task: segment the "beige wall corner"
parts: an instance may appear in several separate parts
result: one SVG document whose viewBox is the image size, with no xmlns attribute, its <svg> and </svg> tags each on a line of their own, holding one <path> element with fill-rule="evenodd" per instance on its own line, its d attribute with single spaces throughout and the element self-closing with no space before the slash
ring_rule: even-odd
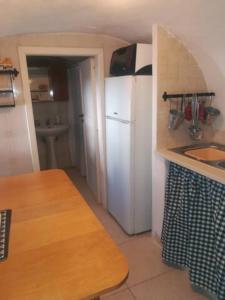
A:
<svg viewBox="0 0 225 300">
<path fill-rule="evenodd" d="M 180 107 L 180 101 L 174 102 L 169 101 L 165 102 L 161 99 L 164 92 L 171 93 L 194 93 L 207 91 L 207 86 L 202 72 L 193 56 L 183 44 L 183 43 L 161 26 L 158 26 L 157 35 L 157 43 L 158 55 L 156 63 L 157 65 L 157 140 L 157 148 L 169 148 L 194 142 L 189 137 L 188 131 L 189 123 L 185 121 L 177 130 L 168 129 L 168 121 L 169 111 L 171 107 L 174 108 Z M 206 140 L 209 128 L 205 127 L 204 130 L 204 136 Z"/>
<path fill-rule="evenodd" d="M 164 92 L 171 93 L 194 93 L 207 91 L 207 86 L 202 72 L 193 56 L 183 44 L 182 42 L 160 25 L 153 25 L 153 67 L 154 72 L 153 77 L 153 116 L 152 120 L 153 124 L 153 149 L 152 164 L 153 180 L 152 184 L 153 188 L 152 200 L 153 220 L 153 235 L 161 236 L 162 225 L 164 209 L 164 196 L 167 168 L 167 162 L 157 154 L 157 149 L 164 148 L 169 148 L 187 144 L 193 143 L 188 134 L 188 128 L 189 124 L 185 122 L 176 130 L 172 130 L 168 129 L 168 118 L 170 107 L 169 101 L 164 102 L 162 96 Z M 205 139 L 208 139 L 208 135 L 212 135 L 210 130 L 205 131 Z"/>
</svg>

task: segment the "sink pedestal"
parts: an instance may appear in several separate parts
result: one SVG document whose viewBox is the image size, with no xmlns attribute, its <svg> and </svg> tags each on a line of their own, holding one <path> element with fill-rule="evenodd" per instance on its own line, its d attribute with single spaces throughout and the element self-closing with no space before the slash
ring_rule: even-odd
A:
<svg viewBox="0 0 225 300">
<path fill-rule="evenodd" d="M 47 158 L 48 168 L 51 169 L 57 168 L 57 163 L 55 149 L 55 141 L 56 137 L 54 136 L 49 136 L 45 137 L 45 138 L 47 145 Z"/>
<path fill-rule="evenodd" d="M 57 168 L 57 163 L 55 149 L 55 141 L 58 136 L 62 135 L 68 131 L 69 127 L 66 125 L 60 124 L 62 125 L 57 125 L 45 127 L 36 127 L 36 132 L 37 136 L 41 137 L 46 141 L 47 145 L 47 154 L 48 168 L 51 169 Z"/>
</svg>

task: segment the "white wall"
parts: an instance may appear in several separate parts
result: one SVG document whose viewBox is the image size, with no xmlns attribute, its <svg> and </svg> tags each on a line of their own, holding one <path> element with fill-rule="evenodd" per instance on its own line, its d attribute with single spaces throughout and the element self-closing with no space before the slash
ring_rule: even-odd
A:
<svg viewBox="0 0 225 300">
<path fill-rule="evenodd" d="M 0 108 L 0 137 L 1 141 L 0 146 L 0 176 L 13 175 L 20 173 L 28 172 L 32 172 L 32 164 L 28 136 L 28 132 L 23 95 L 23 89 L 20 74 L 15 80 L 16 104 L 16 108 Z M 28 46 L 59 47 L 96 48 L 103 48 L 104 53 L 105 73 L 107 76 L 109 67 L 110 59 L 113 50 L 128 44 L 125 41 L 111 37 L 100 35 L 65 33 L 58 33 L 54 34 L 34 34 L 13 36 L 0 38 L 0 56 L 6 56 L 11 58 L 15 67 L 20 71 L 18 52 L 18 46 Z"/>
</svg>

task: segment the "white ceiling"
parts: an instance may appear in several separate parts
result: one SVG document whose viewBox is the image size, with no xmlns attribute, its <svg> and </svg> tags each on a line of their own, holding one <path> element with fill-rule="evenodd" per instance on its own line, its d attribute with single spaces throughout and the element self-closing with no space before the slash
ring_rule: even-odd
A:
<svg viewBox="0 0 225 300">
<path fill-rule="evenodd" d="M 210 88 L 220 90 L 220 94 L 225 98 L 225 91 L 223 91 L 225 80 L 225 0 L 33 0 L 0 0 L 1 7 L 0 14 L 0 36 L 4 36 L 23 33 L 46 32 L 77 32 L 98 33 L 115 36 L 131 42 L 151 42 L 151 36 L 152 24 L 156 23 L 165 26 L 181 39 L 196 57 L 205 75 Z"/>
<path fill-rule="evenodd" d="M 225 0 L 33 0 L 0 0 L 1 7 L 0 14 L 0 36 L 4 36 L 23 33 L 46 32 L 77 32 L 98 33 L 115 36 L 131 42 L 151 42 L 151 36 L 152 24 L 156 23 L 164 25 L 179 37 L 191 48 L 204 52 L 203 55 L 216 55 L 218 61 L 224 56 L 225 44 Z M 225 62 L 222 67 L 225 74 Z"/>
<path fill-rule="evenodd" d="M 61 32 L 65 31 L 84 32 L 101 33 L 116 36 L 129 41 L 145 41 L 147 42 L 151 40 L 151 27 L 153 23 L 161 23 L 169 27 L 179 34 L 183 34 L 187 33 L 196 36 L 205 36 L 214 35 L 216 29 L 221 35 L 225 30 L 225 0 L 119 0 L 37 0 L 33 1 L 27 0 L 0 0 L 1 5 L 0 16 L 0 36 L 4 36 L 21 33 L 44 32 Z"/>
</svg>

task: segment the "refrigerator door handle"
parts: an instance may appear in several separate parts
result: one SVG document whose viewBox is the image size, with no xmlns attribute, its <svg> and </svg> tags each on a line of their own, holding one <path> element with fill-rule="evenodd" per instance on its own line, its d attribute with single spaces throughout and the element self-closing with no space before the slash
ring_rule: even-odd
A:
<svg viewBox="0 0 225 300">
<path fill-rule="evenodd" d="M 132 122 L 129 121 L 116 118 L 108 116 L 106 116 L 106 118 L 112 120 L 120 122 L 125 124 L 129 124 Z"/>
</svg>

